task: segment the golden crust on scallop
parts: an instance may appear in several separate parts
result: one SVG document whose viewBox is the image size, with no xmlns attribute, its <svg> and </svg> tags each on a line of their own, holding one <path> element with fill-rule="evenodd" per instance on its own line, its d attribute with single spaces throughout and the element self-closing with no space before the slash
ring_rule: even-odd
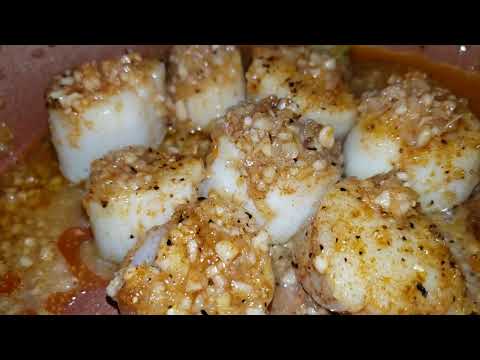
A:
<svg viewBox="0 0 480 360">
<path fill-rule="evenodd" d="M 347 313 L 374 314 L 427 314 L 470 313 L 474 308 L 467 295 L 464 278 L 434 224 L 414 208 L 391 199 L 402 199 L 409 202 L 410 190 L 395 184 L 396 180 L 380 179 L 371 180 L 346 179 L 340 182 L 326 195 L 311 226 L 307 230 L 303 239 L 297 240 L 296 257 L 299 264 L 299 273 L 303 286 L 316 301 L 332 310 Z M 372 200 L 372 192 L 376 188 L 382 189 L 376 191 L 377 197 Z M 394 213 L 404 215 L 395 218 Z"/>
<path fill-rule="evenodd" d="M 200 201 L 195 205 L 181 209 L 167 226 L 166 236 L 161 240 L 154 262 L 150 265 L 144 264 L 135 267 L 129 266 L 123 273 L 123 284 L 116 297 L 123 312 L 133 312 L 139 314 L 250 314 L 265 313 L 273 295 L 274 282 L 270 257 L 268 251 L 268 235 L 258 229 L 250 215 L 240 208 L 212 194 L 209 198 Z"/>
</svg>

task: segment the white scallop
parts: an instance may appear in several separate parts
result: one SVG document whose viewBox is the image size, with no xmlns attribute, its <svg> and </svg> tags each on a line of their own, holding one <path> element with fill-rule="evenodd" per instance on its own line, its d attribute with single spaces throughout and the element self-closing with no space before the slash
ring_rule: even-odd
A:
<svg viewBox="0 0 480 360">
<path fill-rule="evenodd" d="M 165 95 L 165 69 L 163 64 L 159 63 L 157 67 L 151 70 L 151 81 L 148 86 L 137 84 L 135 89 L 126 88 L 113 95 L 101 95 L 103 100 L 95 101 L 76 116 L 66 113 L 62 110 L 49 108 L 49 124 L 53 143 L 57 153 L 62 174 L 72 182 L 79 182 L 85 180 L 89 175 L 91 162 L 101 157 L 111 150 L 115 150 L 130 145 L 156 146 L 161 144 L 166 132 L 165 119 L 165 110 L 152 101 L 152 97 Z"/>
</svg>

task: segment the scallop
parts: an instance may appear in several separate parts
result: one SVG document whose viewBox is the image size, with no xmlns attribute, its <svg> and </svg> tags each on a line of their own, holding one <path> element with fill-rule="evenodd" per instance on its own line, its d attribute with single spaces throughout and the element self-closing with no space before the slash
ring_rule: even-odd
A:
<svg viewBox="0 0 480 360">
<path fill-rule="evenodd" d="M 249 315 L 265 314 L 273 296 L 274 280 L 269 251 L 269 237 L 242 208 L 212 193 L 211 196 L 196 203 L 180 208 L 168 224 L 152 229 L 147 236 L 145 242 L 134 251 L 109 285 L 108 292 L 118 302 L 121 313 L 174 315 L 187 314 L 245 314 Z"/>
<path fill-rule="evenodd" d="M 298 265 L 298 276 L 304 288 L 319 304 L 332 311 L 351 314 L 470 314 L 474 306 L 467 294 L 465 279 L 456 264 L 441 234 L 436 231 L 433 223 L 418 210 L 416 192 L 403 186 L 392 174 L 364 180 L 353 178 L 342 180 L 326 194 L 313 222 L 306 231 L 295 238 L 295 258 Z"/>
<path fill-rule="evenodd" d="M 165 67 L 162 62 L 152 59 L 143 59 L 140 55 L 133 53 L 114 60 L 87 63 L 74 70 L 68 70 L 63 74 L 55 78 L 47 96 L 50 129 L 53 143 L 57 153 L 62 173 L 69 180 L 76 183 L 88 178 L 92 161 L 101 157 L 110 151 L 131 145 L 158 146 L 162 141 L 166 132 L 165 120 L 166 112 L 165 100 L 166 96 Z"/>
<path fill-rule="evenodd" d="M 430 212 L 446 210 L 465 201 L 480 179 L 480 123 L 468 108 L 465 100 L 457 98 L 447 90 L 435 85 L 424 73 L 412 72 L 402 76 L 394 75 L 388 81 L 388 86 L 380 91 L 366 92 L 359 107 L 359 121 L 348 136 L 344 145 L 345 165 L 346 176 L 354 176 L 362 179 L 391 171 L 397 171 L 399 177 L 405 184 L 419 193 L 421 206 L 424 211 Z"/>
<path fill-rule="evenodd" d="M 169 90 L 174 103 L 176 118 L 181 122 L 189 121 L 192 128 L 197 129 L 206 129 L 212 121 L 224 115 L 227 109 L 245 100 L 245 81 L 240 52 L 235 46 L 217 45 L 179 45 L 173 47 L 169 62 Z"/>
<path fill-rule="evenodd" d="M 247 94 L 249 98 L 258 100 L 273 95 L 282 98 L 286 97 L 294 101 L 298 108 L 299 113 L 306 118 L 314 120 L 323 125 L 334 127 L 336 139 L 343 139 L 356 121 L 356 104 L 349 88 L 343 79 L 344 75 L 343 67 L 336 60 L 333 56 L 315 51 L 308 47 L 301 46 L 299 47 L 281 47 L 271 48 L 259 47 L 252 50 L 253 59 L 246 75 L 247 81 Z"/>
<path fill-rule="evenodd" d="M 212 190 L 231 200 L 240 203 L 269 233 L 274 243 L 285 243 L 304 225 L 315 212 L 317 204 L 328 189 L 340 176 L 342 164 L 340 144 L 335 141 L 332 127 L 323 126 L 314 121 L 301 119 L 299 115 L 291 109 L 295 105 L 290 100 L 271 97 L 255 103 L 243 104 L 229 111 L 225 117 L 218 122 L 217 127 L 212 133 L 214 147 L 208 159 L 207 178 L 200 186 L 200 193 L 205 196 Z"/>
<path fill-rule="evenodd" d="M 127 253 L 136 243 L 151 227 L 164 224 L 169 221 L 175 210 L 178 206 L 192 201 L 196 198 L 198 185 L 203 178 L 204 172 L 203 161 L 192 157 L 179 157 L 154 151 L 152 148 L 138 147 L 129 147 L 109 153 L 104 157 L 93 162 L 91 175 L 87 185 L 87 194 L 82 202 L 89 217 L 97 247 L 104 258 L 116 262 L 121 262 Z"/>
<path fill-rule="evenodd" d="M 437 226 L 437 231 L 444 235 L 446 243 L 450 250 L 455 260 L 465 277 L 470 296 L 476 307 L 476 312 L 480 312 L 480 217 L 480 197 L 478 193 L 465 203 L 459 206 L 447 213 L 437 213 L 432 215 L 432 219 Z"/>
</svg>

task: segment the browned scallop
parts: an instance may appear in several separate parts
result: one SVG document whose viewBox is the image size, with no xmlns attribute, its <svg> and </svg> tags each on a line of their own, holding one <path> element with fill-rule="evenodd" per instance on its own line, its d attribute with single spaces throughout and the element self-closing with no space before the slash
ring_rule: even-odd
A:
<svg viewBox="0 0 480 360">
<path fill-rule="evenodd" d="M 150 314 L 265 314 L 273 296 L 274 281 L 268 245 L 268 234 L 258 228 L 254 221 L 242 208 L 211 194 L 208 199 L 200 199 L 198 203 L 179 210 L 173 220 L 165 226 L 153 230 L 149 237 L 131 256 L 128 263 L 117 275 L 108 287 L 108 293 L 116 298 L 123 313 Z"/>
<path fill-rule="evenodd" d="M 319 124 L 312 120 L 304 119 L 295 111 L 296 105 L 289 99 L 280 99 L 272 96 L 257 102 L 248 102 L 233 108 L 218 122 L 212 131 L 213 149 L 207 160 L 207 177 L 200 187 L 200 193 L 206 195 L 210 191 L 214 191 L 229 199 L 237 201 L 246 209 L 263 225 L 275 244 L 287 242 L 314 214 L 319 201 L 330 186 L 340 178 L 342 165 L 341 143 L 335 140 L 333 127 Z"/>
<path fill-rule="evenodd" d="M 290 98 L 298 107 L 298 111 L 304 117 L 333 128 L 337 139 L 344 138 L 356 121 L 356 104 L 352 94 L 345 80 L 345 69 L 343 64 L 339 63 L 335 57 L 326 52 L 319 52 L 308 46 L 282 46 L 273 48 L 258 47 L 253 49 L 252 55 L 253 59 L 246 75 L 247 79 L 247 97 L 258 100 L 272 95 L 282 98 Z"/>
<path fill-rule="evenodd" d="M 163 63 L 155 59 L 146 59 L 135 52 L 119 58 L 100 62 L 89 62 L 55 77 L 47 95 L 47 101 L 51 138 L 57 152 L 62 173 L 68 180 L 77 183 L 89 177 L 91 163 L 111 151 L 132 145 L 157 146 L 161 144 L 166 132 L 166 94 L 165 67 Z"/>
<path fill-rule="evenodd" d="M 377 177 L 369 180 L 346 179 L 338 183 L 325 197 L 313 223 L 305 233 L 304 239 L 297 239 L 296 258 L 299 264 L 299 276 L 305 289 L 320 304 L 333 311 L 355 314 L 463 314 L 472 312 L 473 306 L 468 297 L 464 278 L 440 235 L 434 230 L 432 222 L 416 210 L 416 193 L 404 187 L 394 177 Z"/>
<path fill-rule="evenodd" d="M 435 83 L 424 73 L 414 71 L 403 74 L 395 74 L 389 77 L 385 88 L 364 92 L 359 107 L 359 121 L 349 134 L 344 144 L 345 170 L 347 176 L 354 176 L 361 179 L 395 170 L 400 180 L 420 194 L 419 200 L 423 210 L 430 212 L 446 210 L 465 201 L 480 180 L 480 123 L 475 115 L 470 110 L 466 99 L 456 97 L 453 93 Z"/>
</svg>

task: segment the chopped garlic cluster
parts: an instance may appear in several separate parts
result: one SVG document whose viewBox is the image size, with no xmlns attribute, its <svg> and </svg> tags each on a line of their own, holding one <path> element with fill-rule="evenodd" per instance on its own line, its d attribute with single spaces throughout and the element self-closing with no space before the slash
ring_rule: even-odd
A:
<svg viewBox="0 0 480 360">
<path fill-rule="evenodd" d="M 116 296 L 120 306 L 124 311 L 142 314 L 265 314 L 272 299 L 274 283 L 270 257 L 268 251 L 268 235 L 259 229 L 250 215 L 240 208 L 212 194 L 208 199 L 200 199 L 197 204 L 179 210 L 174 218 L 167 226 L 166 234 L 161 240 L 154 262 L 150 264 L 142 264 L 135 267 L 131 266 L 123 273 L 123 285 Z"/>
</svg>

